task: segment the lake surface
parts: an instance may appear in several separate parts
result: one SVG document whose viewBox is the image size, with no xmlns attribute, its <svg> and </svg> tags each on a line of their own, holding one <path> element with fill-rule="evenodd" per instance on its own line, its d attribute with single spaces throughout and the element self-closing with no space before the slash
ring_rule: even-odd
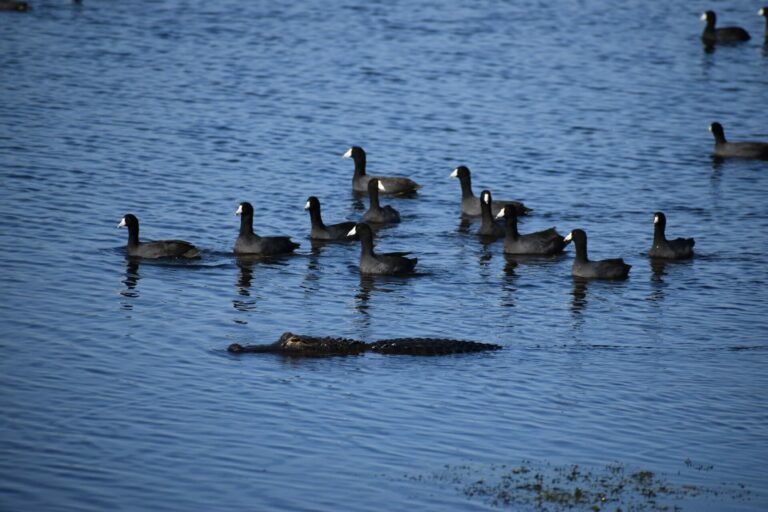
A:
<svg viewBox="0 0 768 512">
<path fill-rule="evenodd" d="M 254 2 L 120 2 L 41 0 L 26 14 L 1 12 L 0 193 L 0 508 L 4 510 L 372 510 L 557 510 L 521 487 L 512 506 L 468 487 L 477 481 L 500 482 L 505 468 L 525 466 L 552 482 L 560 470 L 577 466 L 594 474 L 651 472 L 673 491 L 650 500 L 627 490 L 605 508 L 760 511 L 768 509 L 768 243 L 768 161 L 713 161 L 709 123 L 720 120 L 730 140 L 767 140 L 768 56 L 757 4 L 725 0 L 716 6 L 721 25 L 741 25 L 753 34 L 750 42 L 705 53 L 699 40 L 705 2 L 557 2 L 296 2 L 286 6 Z M 497 198 L 522 200 L 535 211 L 519 227 L 525 233 L 556 225 L 561 233 L 584 228 L 592 258 L 623 257 L 632 267 L 628 281 L 577 283 L 570 276 L 573 248 L 557 259 L 514 261 L 503 256 L 501 242 L 483 246 L 474 233 L 480 223 L 461 224 L 459 183 L 448 175 L 461 163 L 472 169 L 475 194 L 488 187 Z M 353 143 L 367 149 L 370 173 L 408 175 L 423 185 L 416 198 L 383 198 L 402 212 L 403 224 L 378 232 L 378 251 L 413 251 L 420 275 L 404 278 L 361 278 L 356 243 L 311 248 L 305 200 L 318 195 L 326 222 L 359 219 L 365 204 L 351 194 L 352 161 L 339 158 Z M 372 340 L 404 336 L 448 336 L 502 344 L 502 351 L 435 358 L 374 355 L 303 360 L 226 353 L 229 343 L 272 342 L 286 331 Z M 302 244 L 296 255 L 269 262 L 241 263 L 230 254 L 240 220 L 233 214 L 241 200 L 254 203 L 258 234 L 287 234 Z M 140 217 L 143 239 L 186 238 L 205 252 L 200 262 L 126 262 L 126 231 L 114 228 L 127 211 Z M 651 243 L 653 211 L 666 212 L 668 236 L 696 237 L 696 259 L 655 268 L 645 255 Z"/>
</svg>

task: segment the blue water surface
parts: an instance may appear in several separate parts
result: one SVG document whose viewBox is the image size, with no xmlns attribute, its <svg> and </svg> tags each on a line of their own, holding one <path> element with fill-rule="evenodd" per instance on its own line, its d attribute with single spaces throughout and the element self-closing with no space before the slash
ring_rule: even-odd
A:
<svg viewBox="0 0 768 512">
<path fill-rule="evenodd" d="M 495 510 L 505 505 L 467 492 L 468 477 L 494 479 L 499 465 L 602 468 L 609 464 L 656 473 L 672 487 L 700 489 L 639 504 L 699 510 L 768 510 L 768 314 L 768 161 L 713 160 L 709 123 L 719 120 L 731 140 L 767 140 L 768 55 L 757 5 L 731 0 L 715 5 L 721 23 L 749 29 L 752 41 L 706 53 L 699 39 L 708 2 L 514 1 L 411 1 L 193 2 L 32 0 L 30 13 L 0 12 L 0 184 L 0 509 L 12 511 L 193 510 Z M 586 229 L 592 258 L 623 257 L 633 268 L 625 282 L 574 282 L 570 275 L 573 248 L 560 258 L 517 261 L 504 256 L 501 242 L 484 246 L 474 234 L 479 223 L 461 223 L 459 183 L 448 175 L 462 163 L 472 169 L 475 194 L 488 187 L 498 198 L 523 200 L 535 212 L 521 222 L 521 231 Z M 411 251 L 419 260 L 417 277 L 369 279 L 357 272 L 358 244 L 311 246 L 304 203 L 310 194 L 320 197 L 326 222 L 360 219 L 367 201 L 351 195 L 352 162 L 340 157 L 353 143 L 367 149 L 370 173 L 409 176 L 423 185 L 416 198 L 382 198 L 401 212 L 402 224 L 378 232 L 378 251 Z M 269 343 L 286 331 L 372 340 L 403 336 L 447 336 L 502 344 L 502 351 L 437 358 L 374 355 L 303 360 L 227 354 L 229 343 Z M 302 244 L 296 255 L 266 262 L 240 262 L 230 253 L 238 231 L 237 204 L 253 202 L 257 233 L 290 235 Z M 204 250 L 196 262 L 129 262 L 125 257 L 126 232 L 115 227 L 127 211 L 140 217 L 143 239 L 184 238 Z M 669 237 L 696 237 L 694 260 L 653 267 L 648 258 L 654 210 L 667 213 Z M 515 511 L 540 508 L 522 492 Z M 627 508 L 629 495 L 610 505 Z"/>
</svg>

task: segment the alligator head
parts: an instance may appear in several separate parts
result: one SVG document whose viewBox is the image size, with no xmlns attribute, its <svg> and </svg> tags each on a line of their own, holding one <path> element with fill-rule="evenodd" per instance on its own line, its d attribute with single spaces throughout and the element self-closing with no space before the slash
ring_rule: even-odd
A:
<svg viewBox="0 0 768 512">
<path fill-rule="evenodd" d="M 228 351 L 232 353 L 275 353 L 290 356 L 315 357 L 339 355 L 352 355 L 359 354 L 366 350 L 366 345 L 363 341 L 336 337 L 320 337 L 308 336 L 285 332 L 275 343 L 264 345 L 250 345 L 244 346 L 236 343 L 229 346 Z"/>
</svg>

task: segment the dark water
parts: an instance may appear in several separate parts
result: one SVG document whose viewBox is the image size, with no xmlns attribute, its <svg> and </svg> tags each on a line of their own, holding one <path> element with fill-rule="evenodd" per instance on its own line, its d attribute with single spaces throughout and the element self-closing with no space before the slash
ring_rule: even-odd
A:
<svg viewBox="0 0 768 512">
<path fill-rule="evenodd" d="M 434 478 L 447 468 L 466 467 L 489 479 L 501 463 L 602 468 L 608 463 L 662 475 L 673 486 L 692 485 L 712 492 L 658 500 L 688 510 L 766 510 L 766 461 L 768 457 L 768 255 L 768 164 L 754 161 L 712 162 L 709 123 L 719 119 L 731 140 L 767 139 L 768 61 L 757 4 L 732 0 L 716 4 L 721 23 L 742 25 L 753 34 L 752 42 L 705 53 L 699 41 L 705 2 L 557 2 L 299 2 L 289 5 L 243 2 L 85 2 L 82 7 L 55 0 L 33 2 L 33 12 L 2 14 L 0 132 L 0 319 L 0 507 L 4 510 L 479 510 L 493 508 L 490 499 L 465 494 L 463 476 Z M 633 267 L 628 282 L 580 285 L 571 279 L 572 247 L 562 259 L 507 261 L 498 243 L 485 247 L 459 221 L 459 184 L 447 175 L 460 163 L 473 169 L 475 194 L 489 187 L 497 197 L 521 199 L 535 211 L 520 230 L 585 228 L 593 258 L 623 256 Z M 367 148 L 370 172 L 408 175 L 424 185 L 416 199 L 385 199 L 399 209 L 405 222 L 379 234 L 379 250 L 411 250 L 419 259 L 420 277 L 366 280 L 357 271 L 358 246 L 334 245 L 311 251 L 306 196 L 320 196 L 326 221 L 359 218 L 363 211 L 349 191 L 353 162 L 339 158 L 352 143 Z M 500 343 L 505 350 L 487 354 L 426 359 L 378 355 L 298 361 L 269 356 L 231 357 L 226 345 L 275 340 L 284 330 L 362 338 L 444 335 Z M 303 244 L 296 256 L 272 262 L 239 265 L 229 253 L 237 233 L 236 206 L 245 199 L 255 204 L 257 233 L 291 235 Z M 126 211 L 139 215 L 143 239 L 188 238 L 206 251 L 197 263 L 125 263 L 126 232 L 114 227 Z M 669 236 L 695 236 L 697 258 L 654 270 L 647 258 L 654 210 L 667 212 Z"/>
</svg>

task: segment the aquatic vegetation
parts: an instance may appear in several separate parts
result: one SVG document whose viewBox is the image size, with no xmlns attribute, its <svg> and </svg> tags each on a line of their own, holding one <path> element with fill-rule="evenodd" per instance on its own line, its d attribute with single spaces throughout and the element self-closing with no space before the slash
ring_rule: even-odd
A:
<svg viewBox="0 0 768 512">
<path fill-rule="evenodd" d="M 540 464 L 525 460 L 518 465 L 493 465 L 485 469 L 466 465 L 454 466 L 446 465 L 441 472 L 432 476 L 434 480 L 451 483 L 460 492 L 470 498 L 484 499 L 494 507 L 543 511 L 571 510 L 624 512 L 631 511 L 664 511 L 683 510 L 683 506 L 698 498 L 718 496 L 730 500 L 748 499 L 750 492 L 743 484 L 735 484 L 731 487 L 713 487 L 682 482 L 679 475 L 673 477 L 644 469 L 634 470 L 620 463 L 609 464 L 603 467 L 591 468 L 578 465 L 560 465 Z M 683 461 L 687 468 L 699 471 L 709 471 L 713 469 L 712 465 L 695 464 L 688 458 Z"/>
</svg>

